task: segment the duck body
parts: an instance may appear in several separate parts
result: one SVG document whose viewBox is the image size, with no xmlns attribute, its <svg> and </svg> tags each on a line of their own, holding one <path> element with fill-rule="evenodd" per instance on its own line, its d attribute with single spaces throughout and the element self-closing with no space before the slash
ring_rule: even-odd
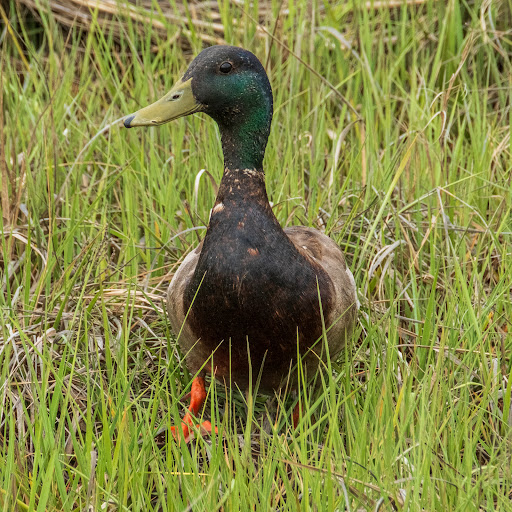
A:
<svg viewBox="0 0 512 512">
<path fill-rule="evenodd" d="M 189 255 L 173 278 L 168 293 L 168 310 L 172 328 L 177 333 L 184 324 L 179 341 L 191 371 L 213 371 L 218 379 L 230 381 L 243 389 L 249 385 L 249 375 L 256 379 L 261 371 L 260 389 L 267 391 L 280 388 L 297 358 L 297 354 L 305 355 L 315 346 L 307 361 L 317 367 L 317 355 L 322 351 L 322 311 L 326 328 L 339 316 L 340 326 L 335 325 L 332 335 L 328 334 L 329 351 L 333 357 L 343 346 L 346 336 L 342 331 L 353 322 L 354 311 L 350 310 L 345 316 L 335 305 L 339 289 L 350 289 L 352 285 L 341 251 L 328 237 L 311 228 L 281 228 L 268 203 L 262 172 L 249 170 L 226 170 L 203 243 Z M 339 274 L 346 283 L 334 283 L 323 265 L 326 259 L 345 274 Z"/>
<path fill-rule="evenodd" d="M 268 201 L 263 170 L 263 159 L 272 117 L 272 92 L 266 73 L 257 58 L 251 53 L 237 47 L 219 46 L 206 49 L 194 60 L 181 80 L 163 99 L 125 119 L 126 127 L 157 124 L 194 112 L 205 112 L 216 121 L 220 129 L 224 159 L 224 172 L 205 238 L 197 248 L 189 253 L 173 277 L 168 292 L 168 311 L 170 321 L 191 372 L 198 373 L 210 372 L 219 380 L 245 388 L 259 379 L 259 388 L 267 392 L 282 387 L 299 356 L 304 358 L 308 369 L 317 367 L 320 359 L 337 355 L 347 342 L 356 320 L 357 304 L 355 283 L 341 250 L 329 237 L 312 228 L 302 227 L 281 228 Z M 326 330 L 327 348 L 321 337 Z"/>
</svg>

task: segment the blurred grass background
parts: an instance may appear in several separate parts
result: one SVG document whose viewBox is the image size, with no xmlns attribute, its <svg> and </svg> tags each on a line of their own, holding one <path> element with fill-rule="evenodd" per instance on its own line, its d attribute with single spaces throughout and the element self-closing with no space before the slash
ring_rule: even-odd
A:
<svg viewBox="0 0 512 512">
<path fill-rule="evenodd" d="M 512 194 L 511 190 L 512 1 L 446 0 L 352 2 L 290 1 L 141 2 L 137 5 L 114 2 L 13 0 L 1 3 L 0 187 L 2 212 L 0 266 L 0 500 L 2 511 L 363 510 L 512 510 L 512 335 Z M 126 131 L 119 120 L 166 92 L 200 50 L 213 42 L 245 46 L 261 59 L 269 74 L 275 97 L 275 115 L 265 161 L 267 189 L 281 225 L 304 224 L 324 230 L 344 249 L 357 281 L 362 308 L 352 347 L 321 376 L 321 394 L 301 390 L 306 409 L 297 432 L 290 426 L 290 400 L 280 396 L 271 403 L 212 385 L 204 414 L 219 426 L 219 435 L 179 447 L 166 432 L 182 416 L 191 381 L 164 316 L 165 291 L 177 266 L 203 235 L 223 167 L 218 132 L 214 122 L 200 114 L 159 128 Z M 273 420 L 261 428 L 267 407 Z"/>
</svg>

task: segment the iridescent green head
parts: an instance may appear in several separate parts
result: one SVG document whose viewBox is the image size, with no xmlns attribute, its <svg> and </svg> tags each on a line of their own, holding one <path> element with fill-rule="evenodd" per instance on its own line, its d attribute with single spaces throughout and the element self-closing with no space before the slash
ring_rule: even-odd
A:
<svg viewBox="0 0 512 512">
<path fill-rule="evenodd" d="M 197 112 L 205 112 L 218 123 L 221 134 L 226 169 L 261 169 L 272 118 L 273 106 L 272 90 L 267 75 L 259 60 L 250 52 L 241 48 L 230 46 L 214 46 L 204 50 L 195 58 L 182 78 L 162 99 L 126 118 L 124 124 L 128 127 L 162 124 L 177 118 Z"/>
</svg>

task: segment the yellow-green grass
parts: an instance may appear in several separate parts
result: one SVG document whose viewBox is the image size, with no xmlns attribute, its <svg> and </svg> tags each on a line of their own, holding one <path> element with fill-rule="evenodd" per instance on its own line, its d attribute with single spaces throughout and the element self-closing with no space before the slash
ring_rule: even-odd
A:
<svg viewBox="0 0 512 512">
<path fill-rule="evenodd" d="M 0 505 L 1 511 L 164 510 L 512 510 L 512 334 L 512 169 L 511 118 L 512 2 L 419 1 L 390 8 L 379 2 L 273 2 L 262 31 L 257 33 L 254 17 L 259 5 L 218 2 L 227 43 L 247 47 L 265 62 L 275 94 L 275 116 L 265 161 L 268 192 L 281 225 L 305 224 L 325 230 L 345 251 L 360 291 L 360 317 L 351 348 L 322 375 L 318 393 L 302 388 L 303 417 L 296 432 L 290 427 L 291 398 L 279 397 L 264 429 L 265 398 L 211 386 L 204 414 L 219 426 L 219 435 L 183 447 L 170 439 L 166 429 L 180 420 L 191 381 L 163 312 L 166 287 L 181 260 L 203 235 L 223 168 L 218 133 L 213 121 L 200 114 L 157 128 L 126 131 L 118 120 L 165 93 L 202 46 L 191 19 L 190 52 L 183 53 L 174 36 L 178 27 L 169 26 L 169 40 L 154 44 L 149 23 L 142 31 L 127 22 L 119 39 L 97 25 L 89 31 L 65 30 L 42 9 L 39 21 L 13 1 L 4 4 L 0 64 L 2 95 L 0 126 L 2 233 L 0 280 Z M 232 18 L 240 21 L 244 31 L 233 30 Z"/>
</svg>

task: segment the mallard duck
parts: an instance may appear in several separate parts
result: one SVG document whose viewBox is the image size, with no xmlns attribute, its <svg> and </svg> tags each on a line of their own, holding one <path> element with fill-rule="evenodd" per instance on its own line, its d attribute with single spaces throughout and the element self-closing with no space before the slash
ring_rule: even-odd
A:
<svg viewBox="0 0 512 512">
<path fill-rule="evenodd" d="M 268 392 L 279 389 L 290 373 L 300 353 L 309 371 L 318 367 L 319 358 L 336 357 L 349 338 L 357 316 L 356 285 L 341 250 L 327 235 L 308 227 L 281 227 L 272 210 L 267 196 L 263 163 L 273 112 L 273 94 L 267 75 L 260 61 L 250 51 L 232 46 L 213 46 L 204 50 L 193 60 L 185 74 L 163 98 L 125 118 L 124 125 L 128 127 L 161 125 L 177 118 L 199 112 L 207 114 L 219 125 L 224 160 L 224 171 L 205 237 L 198 247 L 187 255 L 169 285 L 167 305 L 169 319 L 190 370 L 196 376 L 192 384 L 190 407 L 182 422 L 183 436 L 188 439 L 194 415 L 198 413 L 206 397 L 204 379 L 206 371 L 225 383 L 244 389 L 251 385 L 250 377 L 260 378 L 259 389 Z M 328 352 L 321 340 L 325 328 Z M 211 431 L 210 422 L 200 425 L 204 430 Z"/>
</svg>

